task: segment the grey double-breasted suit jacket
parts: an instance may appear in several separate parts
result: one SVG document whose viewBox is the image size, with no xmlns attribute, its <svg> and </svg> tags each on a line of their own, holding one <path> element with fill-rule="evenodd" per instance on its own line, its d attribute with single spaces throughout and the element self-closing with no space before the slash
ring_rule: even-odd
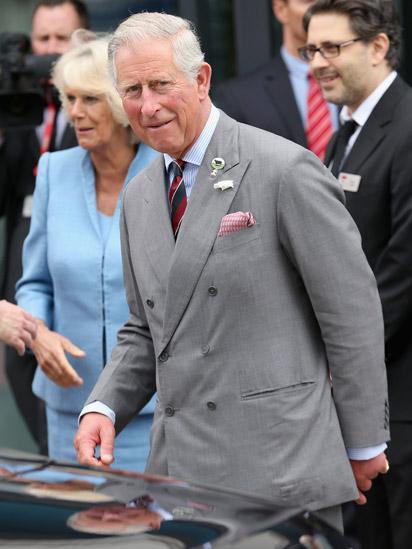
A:
<svg viewBox="0 0 412 549">
<path fill-rule="evenodd" d="M 345 448 L 369 446 L 388 440 L 386 389 L 381 310 L 375 282 L 361 248 L 359 234 L 344 205 L 340 186 L 311 152 L 272 134 L 238 123 L 222 113 L 198 174 L 176 243 L 171 232 L 163 159 L 156 161 L 130 183 L 125 194 L 121 224 L 125 282 L 130 311 L 129 320 L 119 332 L 119 342 L 88 401 L 100 400 L 116 412 L 116 429 L 121 429 L 131 416 L 145 404 L 157 388 L 158 400 L 152 432 L 148 471 L 270 495 L 285 504 L 297 504 L 316 509 L 354 498 L 357 493 Z M 222 217 L 236 211 L 252 212 L 257 224 L 222 237 L 217 237 Z M 217 178 L 210 177 L 212 158 L 223 157 L 227 165 Z M 219 180 L 233 180 L 233 187 L 222 191 L 212 185 Z"/>
</svg>

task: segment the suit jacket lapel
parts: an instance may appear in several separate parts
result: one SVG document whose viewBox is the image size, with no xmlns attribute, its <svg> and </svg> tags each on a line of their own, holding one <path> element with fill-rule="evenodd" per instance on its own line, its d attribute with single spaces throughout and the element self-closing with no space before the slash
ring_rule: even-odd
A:
<svg viewBox="0 0 412 549">
<path fill-rule="evenodd" d="M 325 154 L 324 165 L 328 167 L 333 157 L 336 143 L 337 136 L 337 132 L 335 132 L 330 141 L 328 144 L 327 149 Z"/>
<path fill-rule="evenodd" d="M 307 140 L 303 125 L 290 81 L 289 73 L 283 60 L 279 55 L 273 61 L 265 76 L 264 85 L 268 94 L 272 101 L 274 106 L 284 121 L 285 125 L 290 128 L 293 141 L 307 148 Z"/>
<path fill-rule="evenodd" d="M 393 109 L 398 103 L 405 89 L 405 85 L 398 76 L 378 103 L 372 112 L 342 166 L 341 171 L 351 173 L 358 173 L 365 162 L 386 135 L 393 116 Z M 328 165 L 326 159 L 325 163 Z"/>
<path fill-rule="evenodd" d="M 221 219 L 228 211 L 241 183 L 245 171 L 249 162 L 248 158 L 240 161 L 238 147 L 238 125 L 221 111 L 220 120 L 207 150 L 190 197 L 177 240 L 170 268 L 166 299 L 162 348 L 168 344 L 184 312 L 196 286 L 197 282 L 211 251 L 220 226 Z M 223 173 L 214 178 L 210 177 L 211 169 L 211 160 L 216 157 L 223 157 L 226 163 Z M 228 179 L 233 180 L 233 188 L 222 191 L 213 187 L 215 182 Z"/>
<path fill-rule="evenodd" d="M 83 180 L 83 185 L 82 185 L 85 201 L 91 224 L 99 240 L 101 237 L 100 229 L 97 214 L 96 199 L 95 176 L 91 160 L 88 152 L 82 149 L 82 157 L 80 161 L 81 171 L 81 176 Z"/>
<path fill-rule="evenodd" d="M 145 172 L 148 182 L 142 182 L 143 198 L 146 207 L 145 232 L 144 238 L 150 262 L 157 277 L 160 282 L 165 285 L 169 270 L 171 259 L 175 249 L 175 242 L 171 225 L 169 207 L 166 191 L 165 171 L 163 154 L 151 164 L 151 168 Z"/>
</svg>

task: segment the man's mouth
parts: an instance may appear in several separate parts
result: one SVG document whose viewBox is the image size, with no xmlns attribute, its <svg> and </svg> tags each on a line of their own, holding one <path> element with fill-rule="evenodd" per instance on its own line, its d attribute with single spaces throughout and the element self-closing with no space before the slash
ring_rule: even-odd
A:
<svg viewBox="0 0 412 549">
<path fill-rule="evenodd" d="M 315 76 L 321 86 L 323 85 L 327 85 L 333 82 L 339 77 L 338 73 L 334 72 L 332 73 L 320 73 L 315 74 Z"/>
<path fill-rule="evenodd" d="M 155 122 L 149 123 L 144 125 L 145 128 L 151 130 L 156 130 L 164 128 L 172 122 L 172 120 L 166 120 L 168 121 Z"/>
</svg>

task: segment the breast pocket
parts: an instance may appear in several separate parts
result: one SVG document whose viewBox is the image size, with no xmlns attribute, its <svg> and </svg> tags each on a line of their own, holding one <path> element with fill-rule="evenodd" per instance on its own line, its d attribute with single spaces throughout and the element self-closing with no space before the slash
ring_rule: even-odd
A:
<svg viewBox="0 0 412 549">
<path fill-rule="evenodd" d="M 246 245 L 260 238 L 260 228 L 258 224 L 245 228 L 230 233 L 223 236 L 217 236 L 213 248 L 213 253 L 219 253 L 223 251 L 240 246 Z"/>
</svg>

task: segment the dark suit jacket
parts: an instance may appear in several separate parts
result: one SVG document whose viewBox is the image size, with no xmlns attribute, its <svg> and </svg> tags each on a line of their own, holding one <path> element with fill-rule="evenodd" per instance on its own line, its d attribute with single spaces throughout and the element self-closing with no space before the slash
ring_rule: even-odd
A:
<svg viewBox="0 0 412 549">
<path fill-rule="evenodd" d="M 35 128 L 18 128 L 4 130 L 4 142 L 0 149 L 0 215 L 5 216 L 6 231 L 5 240 L 5 268 L 2 274 L 1 296 L 14 302 L 15 285 L 22 273 L 21 257 L 23 242 L 28 233 L 30 224 L 30 217 L 23 217 L 22 212 L 25 197 L 33 194 L 35 185 L 35 178 L 33 170 L 37 163 L 39 157 L 40 147 Z M 59 148 L 63 149 L 78 145 L 72 127 L 67 126 L 63 135 Z"/>
<path fill-rule="evenodd" d="M 352 215 L 361 233 L 364 251 L 377 279 L 384 314 L 389 393 L 392 421 L 412 421 L 412 415 L 412 208 L 412 91 L 398 76 L 374 109 L 343 165 L 340 171 L 360 175 L 361 180 L 358 192 L 346 192 L 347 207 Z M 329 165 L 335 145 L 335 136 L 328 147 L 325 163 Z"/>
<path fill-rule="evenodd" d="M 271 132 L 291 140 L 307 148 L 307 142 L 303 123 L 298 109 L 286 65 L 279 54 L 267 64 L 250 74 L 233 79 L 218 85 L 211 90 L 215 104 L 236 120 Z"/>
</svg>

